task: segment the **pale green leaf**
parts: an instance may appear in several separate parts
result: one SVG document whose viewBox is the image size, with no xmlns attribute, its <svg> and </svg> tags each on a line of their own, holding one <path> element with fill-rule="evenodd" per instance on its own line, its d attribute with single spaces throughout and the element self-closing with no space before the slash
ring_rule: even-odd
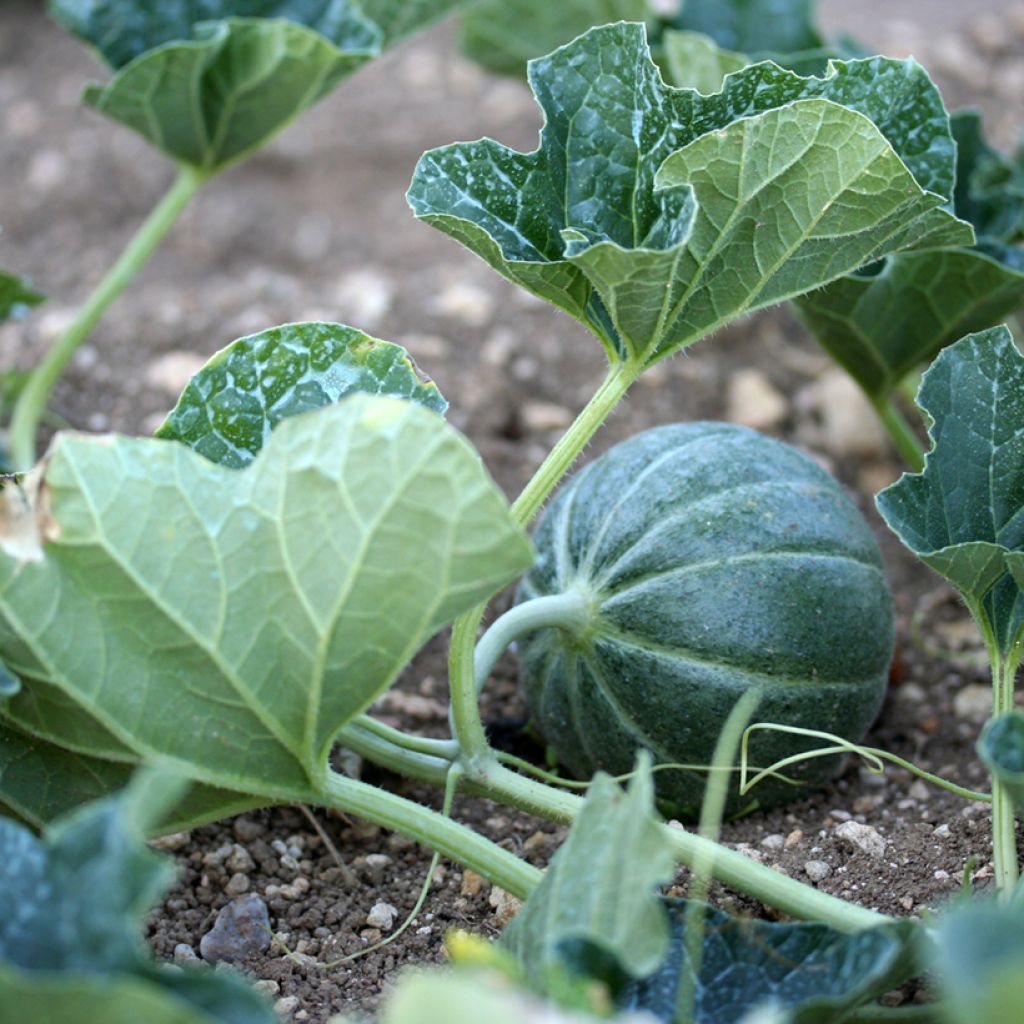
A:
<svg viewBox="0 0 1024 1024">
<path fill-rule="evenodd" d="M 405 349 L 336 323 L 297 323 L 275 328 L 236 341 L 217 354 L 194 376 L 166 421 L 156 432 L 156 437 L 184 442 L 211 461 L 235 468 L 250 464 L 274 428 L 285 418 L 335 402 L 353 392 L 363 392 L 409 399 L 443 415 L 448 406 L 433 382 L 421 376 Z"/>
<path fill-rule="evenodd" d="M 646 1010 L 666 1024 L 689 1019 L 692 1024 L 726 1024 L 759 1019 L 754 1012 L 764 1008 L 778 1010 L 786 1024 L 836 1024 L 847 1019 L 851 1009 L 865 1004 L 918 973 L 913 944 L 916 923 L 904 920 L 847 935 L 820 923 L 775 923 L 733 916 L 711 906 L 704 906 L 700 962 L 694 965 L 686 935 L 688 902 L 670 899 L 666 904 L 673 924 L 670 953 L 654 974 L 631 984 L 618 1002 L 620 1009 Z M 678 1006 L 682 979 L 689 981 L 692 1017 L 681 1016 Z"/>
<path fill-rule="evenodd" d="M 881 514 L 907 547 L 960 591 L 984 631 L 990 634 L 1004 653 L 1010 649 L 1024 623 L 1024 602 L 1016 574 L 1024 584 L 1024 427 L 1024 362 L 1009 331 L 1003 326 L 969 336 L 942 351 L 924 377 L 918 400 L 933 422 L 929 430 L 933 445 L 922 474 L 904 476 L 877 496 Z"/>
<path fill-rule="evenodd" d="M 667 82 L 674 87 L 693 89 L 705 94 L 711 94 L 721 91 L 726 75 L 740 70 L 749 63 L 745 55 L 718 47 L 711 38 L 701 33 L 669 30 L 662 36 L 659 62 Z"/>
<path fill-rule="evenodd" d="M 30 309 L 43 301 L 44 296 L 35 290 L 23 279 L 4 271 L 0 271 L 0 323 L 8 319 L 19 319 L 28 313 Z"/>
<path fill-rule="evenodd" d="M 598 773 L 588 791 L 585 803 L 540 884 L 503 934 L 499 944 L 515 956 L 525 981 L 536 991 L 546 993 L 553 977 L 567 967 L 582 974 L 594 960 L 610 960 L 632 977 L 641 977 L 654 971 L 664 958 L 668 945 L 668 922 L 655 890 L 673 877 L 674 862 L 670 847 L 653 814 L 653 788 L 649 762 L 643 762 L 628 791 L 623 791 L 609 776 Z"/>
<path fill-rule="evenodd" d="M 246 156 L 378 52 L 378 35 L 369 24 L 339 44 L 311 29 L 287 20 L 232 19 L 198 24 L 190 41 L 169 43 L 146 52 L 121 69 L 107 85 L 88 86 L 83 100 L 104 114 L 132 128 L 173 159 L 212 173 Z"/>
<path fill-rule="evenodd" d="M 461 46 L 466 55 L 490 71 L 503 74 L 523 75 L 528 61 L 547 54 L 593 26 L 620 21 L 652 21 L 649 0 L 491 0 L 483 0 L 470 8 L 461 20 Z"/>
<path fill-rule="evenodd" d="M 4 705 L 16 724 L 39 679 L 81 709 L 82 721 L 67 725 L 87 755 L 85 721 L 96 719 L 104 749 L 110 737 L 141 761 L 162 756 L 186 767 L 193 779 L 272 800 L 309 799 L 310 779 L 320 779 L 336 732 L 389 685 L 417 648 L 443 625 L 509 583 L 531 560 L 531 548 L 471 447 L 436 415 L 410 402 L 356 394 L 343 402 L 282 422 L 252 465 L 240 471 L 214 465 L 186 447 L 155 440 L 61 435 L 32 480 L 42 497 L 12 498 L 0 523 L 0 642 L 8 667 L 22 678 L 22 692 Z"/>
<path fill-rule="evenodd" d="M 580 319 L 599 336 L 612 360 L 652 361 L 697 340 L 734 317 L 825 283 L 891 251 L 973 242 L 972 230 L 943 210 L 943 189 L 952 189 L 954 150 L 944 109 L 933 85 L 918 64 L 881 58 L 835 65 L 826 79 L 802 78 L 767 62 L 729 76 L 724 92 L 711 96 L 664 86 L 649 54 L 642 26 L 621 24 L 595 29 L 530 67 L 531 83 L 546 117 L 539 150 L 523 155 L 489 140 L 430 151 L 420 161 L 408 197 L 415 213 L 473 250 L 503 275 Z"/>
</svg>

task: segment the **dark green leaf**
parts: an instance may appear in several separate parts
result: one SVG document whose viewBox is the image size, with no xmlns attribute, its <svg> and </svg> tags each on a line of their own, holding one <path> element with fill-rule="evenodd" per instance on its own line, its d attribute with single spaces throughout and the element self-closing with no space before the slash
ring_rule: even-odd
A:
<svg viewBox="0 0 1024 1024">
<path fill-rule="evenodd" d="M 0 716 L 0 802 L 38 830 L 85 803 L 107 796 L 127 785 L 134 769 L 133 763 L 91 757 L 28 735 Z M 267 801 L 249 798 L 243 795 L 202 785 L 193 785 L 180 802 L 152 826 L 152 834 L 162 834 L 224 819 L 257 806 L 266 806 Z"/>
<path fill-rule="evenodd" d="M 651 361 L 693 342 L 740 314 L 816 287 L 891 251 L 972 242 L 971 229 L 940 209 L 944 199 L 921 189 L 952 190 L 954 152 L 941 99 L 917 64 L 880 59 L 836 65 L 829 78 L 805 80 L 770 63 L 749 67 L 729 78 L 725 92 L 712 96 L 666 87 L 650 59 L 641 25 L 616 25 L 595 29 L 530 68 L 531 83 L 547 119 L 537 152 L 520 154 L 489 140 L 432 151 L 421 159 L 408 196 L 416 215 L 455 237 L 505 276 L 579 318 L 601 338 L 611 359 Z"/>
<path fill-rule="evenodd" d="M 943 350 L 925 375 L 918 399 L 933 421 L 929 432 L 933 442 L 923 474 L 906 475 L 878 496 L 879 511 L 906 546 L 959 590 L 985 632 L 990 633 L 1002 652 L 1009 651 L 1024 622 L 1024 604 L 1016 577 L 1024 583 L 1024 447 L 1019 443 L 1024 426 L 1024 361 L 1004 326 L 972 335 Z"/>
<path fill-rule="evenodd" d="M 286 325 L 235 341 L 216 355 L 194 376 L 156 437 L 181 441 L 212 461 L 235 468 L 249 464 L 281 420 L 337 401 L 357 391 L 409 399 L 443 415 L 448 406 L 435 385 L 420 375 L 403 347 L 371 338 L 354 329 L 331 323 L 303 323 Z"/>
<path fill-rule="evenodd" d="M 979 903 L 954 909 L 940 919 L 937 935 L 935 962 L 942 999 L 936 1019 L 947 1024 L 997 1024 L 1021 1024 L 1024 1004 L 1024 924 L 1020 906 Z"/>
<path fill-rule="evenodd" d="M 1024 714 L 1014 711 L 990 720 L 982 732 L 977 745 L 978 754 L 992 775 L 1000 781 L 1008 793 L 1015 807 L 1024 812 Z"/>
<path fill-rule="evenodd" d="M 285 20 L 236 19 L 199 24 L 191 41 L 170 43 L 146 52 L 120 70 L 109 84 L 87 87 L 84 102 L 133 129 L 173 159 L 211 173 L 245 157 L 378 52 L 376 36 L 367 28 L 339 45 L 313 30 Z"/>
<path fill-rule="evenodd" d="M 957 182 L 955 197 L 957 214 L 974 224 L 979 237 L 1005 243 L 1012 243 L 1024 237 L 1024 148 L 1013 162 L 989 145 L 984 138 L 980 115 L 973 111 L 960 111 L 951 117 L 951 124 L 958 147 Z"/>
<path fill-rule="evenodd" d="M 372 49 L 380 43 L 379 30 L 364 17 L 358 4 L 348 0 L 160 0 L 159 4 L 145 0 L 49 0 L 50 14 L 66 29 L 94 47 L 110 67 L 119 69 L 147 52 L 172 42 L 192 41 L 196 24 L 233 18 L 258 19 L 283 19 L 312 30 L 341 49 Z"/>
<path fill-rule="evenodd" d="M 653 815 L 653 788 L 648 761 L 644 763 L 626 793 L 608 775 L 597 775 L 564 843 L 556 853 L 543 880 L 501 938 L 500 944 L 515 956 L 527 984 L 547 995 L 551 978 L 567 966 L 572 972 L 589 974 L 594 962 L 608 963 L 632 977 L 648 975 L 663 961 L 668 943 L 667 920 L 656 894 L 656 887 L 672 878 L 674 864 L 671 849 Z"/>
<path fill-rule="evenodd" d="M 812 0 L 685 0 L 678 14 L 671 21 L 674 27 L 711 36 L 721 47 L 754 55 L 783 54 L 823 48 L 824 40 L 813 24 Z"/>
<path fill-rule="evenodd" d="M 795 300 L 798 312 L 818 341 L 873 400 L 886 399 L 910 372 L 934 358 L 942 348 L 968 333 L 992 327 L 1024 304 L 1024 265 L 1014 268 L 1006 251 L 1003 261 L 978 248 L 956 248 L 891 256 L 875 274 L 849 275 Z"/>
<path fill-rule="evenodd" d="M 31 307 L 38 305 L 44 300 L 44 296 L 30 287 L 26 281 L 7 272 L 0 270 L 0 323 L 8 319 L 18 319 L 27 314 Z"/>
<path fill-rule="evenodd" d="M 648 0 L 488 0 L 484 0 L 470 8 L 461 20 L 461 45 L 466 55 L 492 72 L 513 75 L 523 75 L 528 61 L 549 53 L 594 26 L 619 21 L 643 21 L 650 16 Z"/>
<path fill-rule="evenodd" d="M 89 805 L 54 825 L 42 841 L 12 822 L 0 820 L 0 854 L 5 870 L 0 876 L 0 1008 L 5 1020 L 99 1023 L 153 1021 L 163 1024 L 198 1024 L 212 1020 L 228 1024 L 268 1024 L 275 1019 L 269 1006 L 238 978 L 223 974 L 159 971 L 145 955 L 141 932 L 145 916 L 174 878 L 171 863 L 144 845 L 144 834 L 179 801 L 187 783 L 181 778 L 151 771 L 139 774 L 119 796 Z"/>
<path fill-rule="evenodd" d="M 672 934 L 670 954 L 655 974 L 632 984 L 619 1001 L 620 1009 L 645 1010 L 667 1024 L 682 1021 L 677 1012 L 677 996 L 682 978 L 688 975 L 695 996 L 693 1024 L 735 1024 L 756 1008 L 771 1006 L 785 1010 L 788 1024 L 833 1024 L 845 1019 L 851 1008 L 864 1005 L 917 972 L 911 939 L 916 925 L 908 920 L 848 935 L 821 924 L 780 924 L 735 917 L 707 905 L 704 910 L 699 979 L 695 982 L 685 934 L 687 902 L 668 900 Z"/>
<path fill-rule="evenodd" d="M 8 667 L 22 678 L 23 692 L 5 702 L 5 714 L 31 732 L 90 755 L 90 726 L 101 755 L 145 760 L 167 757 L 207 784 L 272 801 L 310 800 L 310 779 L 320 779 L 336 732 L 386 688 L 422 642 L 457 615 L 498 591 L 531 563 L 532 550 L 472 448 L 436 415 L 413 403 L 375 396 L 358 395 L 280 424 L 252 464 L 241 471 L 214 465 L 186 447 L 155 440 L 60 435 L 45 461 L 10 498 L 0 528 L 0 642 Z M 32 498 L 43 484 L 43 502 Z"/>
</svg>

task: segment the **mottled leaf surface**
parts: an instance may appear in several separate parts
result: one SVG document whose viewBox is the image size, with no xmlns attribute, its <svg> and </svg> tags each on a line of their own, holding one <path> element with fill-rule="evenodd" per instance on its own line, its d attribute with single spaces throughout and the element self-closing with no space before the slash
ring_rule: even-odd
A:
<svg viewBox="0 0 1024 1024">
<path fill-rule="evenodd" d="M 984 1021 L 1019 1024 L 1024 1003 L 1024 923 L 1019 905 L 986 903 L 957 907 L 940 918 L 936 936 L 934 965 L 942 998 L 937 1019 L 943 1024 L 973 1024 Z"/>
<path fill-rule="evenodd" d="M 43 301 L 44 296 L 30 287 L 28 283 L 23 279 L 4 271 L 0 271 L 0 323 L 8 319 L 17 319 L 27 314 L 30 309 Z"/>
<path fill-rule="evenodd" d="M 487 140 L 430 151 L 420 160 L 408 197 L 415 213 L 476 252 L 501 274 L 579 318 L 601 338 L 611 359 L 653 360 L 692 342 L 739 314 L 815 287 L 895 250 L 972 242 L 971 230 L 939 207 L 952 187 L 954 150 L 941 98 L 917 64 L 880 58 L 834 65 L 828 77 L 806 79 L 765 62 L 728 77 L 724 91 L 712 96 L 666 87 L 650 58 L 642 26 L 622 24 L 592 30 L 568 46 L 530 65 L 530 82 L 546 117 L 539 150 L 524 155 Z"/>
<path fill-rule="evenodd" d="M 137 132 L 174 160 L 212 173 L 246 156 L 378 52 L 380 34 L 368 22 L 340 45 L 311 29 L 287 20 L 231 19 L 198 24 L 190 41 L 169 43 L 148 51 L 122 68 L 108 84 L 88 86 L 83 96 L 86 103 Z"/>
<path fill-rule="evenodd" d="M 528 61 L 549 53 L 594 26 L 614 22 L 652 20 L 649 0 L 558 0 L 557 4 L 546 0 L 484 0 L 471 7 L 461 19 L 461 45 L 466 55 L 492 72 L 513 75 L 523 75 Z"/>
<path fill-rule="evenodd" d="M 405 349 L 336 323 L 295 323 L 276 328 L 237 340 L 213 357 L 191 380 L 167 420 L 156 432 L 158 438 L 181 441 L 215 463 L 237 468 L 250 464 L 274 429 L 285 418 L 333 403 L 355 392 L 406 398 L 443 415 L 448 406 L 433 382 L 421 376 Z"/>
<path fill-rule="evenodd" d="M 11 821 L 0 820 L 0 852 L 5 868 L 0 878 L 0 1004 L 6 1019 L 92 1022 L 129 1021 L 128 1011 L 153 1013 L 142 1018 L 163 1024 L 212 1021 L 228 1024 L 266 1024 L 274 1019 L 271 1009 L 243 980 L 229 975 L 158 970 L 145 953 L 142 938 L 143 921 L 155 902 L 174 880 L 173 865 L 144 844 L 144 835 L 180 798 L 187 783 L 181 778 L 148 771 L 136 776 L 129 787 L 117 796 L 89 805 L 54 824 L 42 841 Z M 81 999 L 69 1009 L 50 1012 L 55 1003 L 68 999 Z M 108 1001 L 107 1014 L 102 1014 L 104 995 Z"/>
<path fill-rule="evenodd" d="M 978 741 L 978 754 L 992 775 L 1000 781 L 1008 793 L 1018 811 L 1024 811 L 1024 714 L 1015 711 L 1002 715 L 988 722 Z"/>
<path fill-rule="evenodd" d="M 10 509 L 2 526 L 19 542 L 0 540 L 15 553 L 0 556 L 0 650 L 24 686 L 4 707 L 9 719 L 32 718 L 34 679 L 61 692 L 68 702 L 55 723 L 72 734 L 68 745 L 87 755 L 87 723 L 97 721 L 104 750 L 111 739 L 141 760 L 163 756 L 185 766 L 193 779 L 272 800 L 308 799 L 310 779 L 319 779 L 336 732 L 386 688 L 422 642 L 463 611 L 495 593 L 531 563 L 531 549 L 471 447 L 436 415 L 410 402 L 357 394 L 345 401 L 281 423 L 255 461 L 242 471 L 216 466 L 181 444 L 115 437 L 60 436 L 35 480 L 44 497 L 28 504 L 29 526 L 39 530 L 35 551 Z M 65 744 L 56 729 L 44 738 Z"/>
<path fill-rule="evenodd" d="M 99 799 L 127 785 L 134 769 L 133 764 L 87 756 L 27 734 L 0 716 L 0 802 L 34 827 L 40 829 L 85 803 Z M 203 785 L 194 785 L 166 815 L 153 823 L 153 832 L 163 834 L 227 818 L 267 802 Z"/>
<path fill-rule="evenodd" d="M 618 1003 L 622 1009 L 645 1010 L 667 1024 L 682 1020 L 677 1005 L 681 981 L 685 976 L 691 985 L 693 1024 L 735 1024 L 758 1007 L 773 1006 L 785 1011 L 789 1024 L 839 1024 L 853 1008 L 869 1002 L 917 972 L 910 941 L 915 925 L 911 922 L 900 922 L 846 935 L 824 925 L 804 923 L 781 924 L 735 917 L 710 906 L 705 907 L 699 969 L 695 971 L 686 940 L 687 902 L 680 900 L 667 900 L 672 933 L 670 952 L 655 974 L 631 984 Z"/>
<path fill-rule="evenodd" d="M 982 629 L 992 636 L 1004 653 L 1010 649 L 1024 621 L 1020 587 L 1024 580 L 1024 379 L 1024 362 L 1005 326 L 969 336 L 943 350 L 924 377 L 918 400 L 933 421 L 929 431 L 933 444 L 922 474 L 906 475 L 878 495 L 877 504 L 884 519 L 908 548 L 960 591 Z"/>
<path fill-rule="evenodd" d="M 585 973 L 594 961 L 612 962 L 633 978 L 649 974 L 663 961 L 668 944 L 668 922 L 655 890 L 672 877 L 674 864 L 670 848 L 654 817 L 652 779 L 648 766 L 639 772 L 627 792 L 622 790 L 609 776 L 598 774 L 588 791 L 585 803 L 539 885 L 502 936 L 499 944 L 514 955 L 526 982 L 537 991 L 546 992 L 550 978 L 568 964 L 574 972 Z"/>
</svg>

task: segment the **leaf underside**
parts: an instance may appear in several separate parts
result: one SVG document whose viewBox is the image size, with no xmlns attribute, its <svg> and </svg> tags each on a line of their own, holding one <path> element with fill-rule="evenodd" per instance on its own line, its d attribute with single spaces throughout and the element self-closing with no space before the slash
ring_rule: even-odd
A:
<svg viewBox="0 0 1024 1024">
<path fill-rule="evenodd" d="M 906 475 L 878 495 L 877 504 L 884 519 L 909 549 L 959 590 L 983 628 L 1006 654 L 1024 622 L 1024 605 L 1018 580 L 1024 583 L 1024 444 L 1024 362 L 1005 326 L 969 336 L 942 351 L 925 376 L 917 400 L 933 421 L 929 431 L 933 444 L 922 474 Z"/>
<path fill-rule="evenodd" d="M 27 733 L 90 757 L 133 761 L 164 757 L 185 766 L 191 776 L 213 786 L 272 801 L 305 799 L 324 771 L 332 738 L 386 687 L 423 641 L 458 614 L 496 592 L 530 563 L 531 549 L 473 450 L 435 415 L 411 403 L 357 394 L 340 403 L 282 422 L 252 465 L 239 471 L 213 465 L 183 445 L 137 439 L 60 436 L 44 465 L 43 504 L 28 506 L 29 525 L 42 531 L 35 552 L 9 507 L 0 537 L 11 554 L 0 555 L 0 650 L 24 685 L 4 706 L 4 715 Z"/>
<path fill-rule="evenodd" d="M 297 323 L 275 328 L 235 341 L 212 358 L 191 380 L 167 420 L 156 432 L 158 438 L 183 442 L 205 457 L 221 465 L 237 468 L 250 464 L 281 420 L 339 401 L 345 396 L 358 392 L 408 399 L 443 415 L 448 406 L 434 383 L 422 377 L 403 347 L 372 338 L 355 329 L 332 323 Z"/>
<path fill-rule="evenodd" d="M 728 77 L 724 92 L 711 96 L 664 86 L 649 54 L 641 25 L 619 24 L 593 30 L 530 67 L 531 84 L 547 119 L 538 151 L 524 155 L 487 140 L 430 151 L 420 160 L 408 197 L 415 213 L 474 251 L 504 276 L 577 317 L 598 335 L 613 361 L 630 358 L 648 363 L 698 339 L 742 313 L 799 294 L 894 250 L 947 244 L 970 244 L 972 231 L 942 209 L 941 191 L 952 188 L 954 151 L 946 115 L 934 87 L 917 64 L 879 59 L 834 65 L 829 77 L 805 79 L 765 62 Z"/>
</svg>

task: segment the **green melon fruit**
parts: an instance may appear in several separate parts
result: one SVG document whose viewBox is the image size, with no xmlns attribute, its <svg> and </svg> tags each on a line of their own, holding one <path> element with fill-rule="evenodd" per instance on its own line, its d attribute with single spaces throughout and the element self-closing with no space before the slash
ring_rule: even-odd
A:
<svg viewBox="0 0 1024 1024">
<path fill-rule="evenodd" d="M 878 547 L 867 524 L 835 480 L 811 460 L 787 445 L 736 425 L 704 422 L 654 428 L 620 444 L 575 475 L 554 498 L 534 533 L 540 559 L 520 585 L 516 601 L 576 591 L 592 610 L 586 627 L 574 633 L 552 627 L 531 634 L 520 643 L 521 680 L 534 723 L 566 767 L 579 777 L 632 770 L 637 748 L 648 748 L 658 763 L 708 764 L 723 722 L 741 693 L 755 687 L 761 695 L 754 719 L 822 730 L 859 742 L 874 719 L 884 696 L 893 643 L 893 609 Z M 733 785 L 729 813 L 790 801 L 836 774 L 838 757 L 812 759 L 785 771 L 800 787 L 769 779 L 741 799 Z M 676 813 L 693 817 L 699 810 L 707 774 L 672 770 L 657 774 L 658 796 Z M 824 744 L 791 735 L 759 732 L 751 740 L 751 763 L 762 767 L 790 754 Z"/>
</svg>

